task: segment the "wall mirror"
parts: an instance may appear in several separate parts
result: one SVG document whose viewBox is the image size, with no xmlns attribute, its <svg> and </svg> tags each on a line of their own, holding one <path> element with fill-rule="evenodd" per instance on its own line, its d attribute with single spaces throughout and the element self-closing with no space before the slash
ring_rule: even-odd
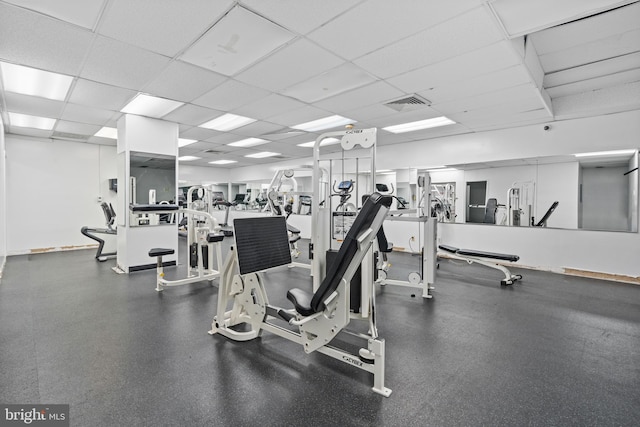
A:
<svg viewBox="0 0 640 427">
<path fill-rule="evenodd" d="M 131 152 L 129 159 L 129 204 L 143 204 L 176 203 L 176 160 L 174 156 L 165 156 L 154 154 L 135 152 Z M 146 214 L 148 215 L 132 214 L 130 225 L 134 226 L 143 225 L 158 225 L 164 223 L 169 223 L 173 220 L 170 215 Z"/>
</svg>

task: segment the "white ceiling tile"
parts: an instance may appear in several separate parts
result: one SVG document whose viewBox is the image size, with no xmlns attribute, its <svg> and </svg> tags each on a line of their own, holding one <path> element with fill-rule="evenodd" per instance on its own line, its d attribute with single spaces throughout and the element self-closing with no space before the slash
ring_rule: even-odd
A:
<svg viewBox="0 0 640 427">
<path fill-rule="evenodd" d="M 369 0 L 360 4 L 308 35 L 310 39 L 343 57 L 350 60 L 371 52 L 389 44 L 458 15 L 479 5 L 481 1 L 475 0 L 467 0 L 443 2 L 413 1 L 408 1 L 400 3 L 386 0 Z"/>
<path fill-rule="evenodd" d="M 220 132 L 213 130 L 198 127 L 194 127 L 182 133 L 181 132 L 180 137 L 184 138 L 200 140 L 205 140 L 216 135 L 220 134 Z"/>
<path fill-rule="evenodd" d="M 360 122 L 374 121 L 380 118 L 391 116 L 398 112 L 390 108 L 381 104 L 375 104 L 368 106 L 359 108 L 345 112 L 344 116 Z"/>
<path fill-rule="evenodd" d="M 637 69 L 616 73 L 579 81 L 546 89 L 547 92 L 552 99 L 564 96 L 597 90 L 614 86 L 618 86 L 631 81 L 640 81 L 640 68 Z"/>
<path fill-rule="evenodd" d="M 544 87 L 549 88 L 579 81 L 621 72 L 638 68 L 640 68 L 640 52 L 625 55 L 607 60 L 581 66 L 544 75 Z"/>
<path fill-rule="evenodd" d="M 182 60 L 225 75 L 231 76 L 257 61 L 294 38 L 294 34 L 270 21 L 237 5 L 195 43 L 180 56 Z"/>
<path fill-rule="evenodd" d="M 5 0 L 6 2 L 42 13 L 67 22 L 90 29 L 93 29 L 102 10 L 105 0 L 66 0 L 62 2 L 58 1 L 42 0 Z"/>
<path fill-rule="evenodd" d="M 534 85 L 530 83 L 526 83 L 518 86 L 482 94 L 478 96 L 468 97 L 456 100 L 431 105 L 432 107 L 446 115 L 457 112 L 468 111 L 502 105 L 506 108 L 513 108 L 514 103 L 524 100 L 534 99 L 537 103 L 534 108 L 543 108 L 542 101 L 538 98 L 536 89 Z"/>
<path fill-rule="evenodd" d="M 520 64 L 520 60 L 511 47 L 508 42 L 503 41 L 454 58 L 397 76 L 386 80 L 391 84 L 408 93 L 413 93 L 441 85 L 445 85 L 468 79 L 474 78 L 480 75 L 511 67 Z"/>
<path fill-rule="evenodd" d="M 0 59 L 15 63 L 65 74 L 74 75 L 79 71 L 83 60 L 90 46 L 94 36 L 90 31 L 29 11 L 11 5 L 0 3 Z"/>
<path fill-rule="evenodd" d="M 445 22 L 371 53 L 354 61 L 358 65 L 375 75 L 382 78 L 387 78 L 409 70 L 415 69 L 439 62 L 477 49 L 494 43 L 503 39 L 502 35 L 492 18 L 484 7 L 479 7 Z"/>
<path fill-rule="evenodd" d="M 223 111 L 229 111 L 250 103 L 255 101 L 268 95 L 268 91 L 233 80 L 229 80 L 201 96 L 195 99 L 192 103 Z"/>
<path fill-rule="evenodd" d="M 98 29 L 100 34 L 168 56 L 172 57 L 185 48 L 223 15 L 234 2 L 228 0 L 223 1 L 195 0 L 190 0 L 187 6 L 179 0 L 166 0 L 162 1 L 152 0 L 111 0 L 102 18 Z"/>
<path fill-rule="evenodd" d="M 75 122 L 82 122 L 97 125 L 103 125 L 113 117 L 114 113 L 113 111 L 89 107 L 84 105 L 80 105 L 67 103 L 61 116 L 63 120 Z"/>
<path fill-rule="evenodd" d="M 553 109 L 557 119 L 562 119 L 617 112 L 640 109 L 640 81 L 638 81 L 613 87 L 586 92 L 557 98 L 553 100 Z"/>
<path fill-rule="evenodd" d="M 544 108 L 538 110 L 528 111 L 509 114 L 494 114 L 482 117 L 477 120 L 469 118 L 464 121 L 466 127 L 476 132 L 522 126 L 548 122 L 553 119 Z"/>
<path fill-rule="evenodd" d="M 318 102 L 314 105 L 327 110 L 339 113 L 352 110 L 372 104 L 382 104 L 390 100 L 398 98 L 406 94 L 405 93 L 382 81 L 378 81 L 364 87 L 358 88 Z"/>
<path fill-rule="evenodd" d="M 300 39 L 286 46 L 236 76 L 237 80 L 276 92 L 333 68 L 342 63 L 342 59 L 305 39 Z"/>
<path fill-rule="evenodd" d="M 577 66 L 632 53 L 640 51 L 640 29 L 637 29 L 586 44 L 581 44 L 561 51 L 557 51 L 539 56 L 540 62 L 545 72 L 549 73 Z"/>
<path fill-rule="evenodd" d="M 43 138 L 50 138 L 53 133 L 53 130 L 45 130 L 19 127 L 15 126 L 9 126 L 10 133 L 15 134 Z"/>
<path fill-rule="evenodd" d="M 80 75 L 81 77 L 91 80 L 137 90 L 156 77 L 169 64 L 169 58 L 114 40 L 109 39 L 105 37 L 97 36 L 93 46 Z"/>
<path fill-rule="evenodd" d="M 219 74 L 179 61 L 173 61 L 157 78 L 143 88 L 143 91 L 158 96 L 170 99 L 186 102 L 190 102 L 195 98 L 219 85 L 223 83 L 228 78 Z"/>
<path fill-rule="evenodd" d="M 314 102 L 366 85 L 375 81 L 375 78 L 360 68 L 350 63 L 345 64 L 305 81 L 292 86 L 282 91 L 282 94 L 310 103 Z"/>
<path fill-rule="evenodd" d="M 418 110 L 394 112 L 390 108 L 392 114 L 376 119 L 376 123 L 379 127 L 383 127 L 422 120 L 424 120 L 441 116 L 440 112 L 432 108 L 426 106 Z"/>
<path fill-rule="evenodd" d="M 473 96 L 523 84 L 531 81 L 531 79 L 523 66 L 513 66 L 508 68 L 485 74 L 479 76 L 471 79 L 458 81 L 452 84 L 438 86 L 429 90 L 421 91 L 418 94 L 426 98 L 435 104 Z"/>
<path fill-rule="evenodd" d="M 206 122 L 225 113 L 223 112 L 191 104 L 185 104 L 163 117 L 163 120 L 186 124 L 196 126 Z"/>
<path fill-rule="evenodd" d="M 591 17 L 537 32 L 528 36 L 534 44 L 539 55 L 560 51 L 611 37 L 640 28 L 640 1 L 633 4 Z"/>
<path fill-rule="evenodd" d="M 64 102 L 31 96 L 7 92 L 5 94 L 5 99 L 7 111 L 43 117 L 54 118 L 59 118 L 64 108 Z"/>
<path fill-rule="evenodd" d="M 307 106 L 284 113 L 273 116 L 269 118 L 269 122 L 279 124 L 288 127 L 332 115 L 331 113 L 312 106 Z"/>
<path fill-rule="evenodd" d="M 596 13 L 616 6 L 624 2 L 617 0 L 565 0 L 561 1 L 551 0 L 540 0 L 533 2 L 529 0 L 492 0 L 490 4 L 503 24 L 508 34 L 512 36 L 518 36 L 526 34 Z"/>
<path fill-rule="evenodd" d="M 55 127 L 55 132 L 62 132 L 75 134 L 82 135 L 87 135 L 92 136 L 101 129 L 101 125 L 91 125 L 82 123 L 72 122 L 59 119 Z"/>
<path fill-rule="evenodd" d="M 103 84 L 83 79 L 78 79 L 73 88 L 68 101 L 72 103 L 97 107 L 114 111 L 118 111 L 126 105 L 130 100 L 134 98 L 137 92 L 130 90 Z"/>
<path fill-rule="evenodd" d="M 283 129 L 282 125 L 261 121 L 257 121 L 233 130 L 234 134 L 241 135 L 247 137 L 259 137 L 265 134 L 278 131 Z"/>
<path fill-rule="evenodd" d="M 236 114 L 261 120 L 305 106 L 306 105 L 294 99 L 273 93 L 252 103 L 243 106 L 232 111 Z"/>
<path fill-rule="evenodd" d="M 277 3 L 278 7 L 274 7 L 274 3 L 261 0 L 243 0 L 242 3 L 256 12 L 272 20 L 289 29 L 301 34 L 305 34 L 314 29 L 324 24 L 335 17 L 340 15 L 345 11 L 361 0 L 324 0 L 320 2 L 316 1 L 284 0 L 279 0 Z"/>
<path fill-rule="evenodd" d="M 246 138 L 245 136 L 237 135 L 232 133 L 224 132 L 218 132 L 217 134 L 206 139 L 206 141 L 210 143 L 214 143 L 221 146 L 226 144 L 240 140 Z M 226 147 L 224 151 L 229 151 Z"/>
</svg>

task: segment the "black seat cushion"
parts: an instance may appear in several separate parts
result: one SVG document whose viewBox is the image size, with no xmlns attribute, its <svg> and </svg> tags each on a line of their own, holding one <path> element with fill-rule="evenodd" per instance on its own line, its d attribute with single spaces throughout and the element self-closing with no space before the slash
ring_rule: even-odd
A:
<svg viewBox="0 0 640 427">
<path fill-rule="evenodd" d="M 210 243 L 219 242 L 223 240 L 225 235 L 224 234 L 208 233 L 207 238 L 207 242 Z"/>
<path fill-rule="evenodd" d="M 151 257 L 155 257 L 167 255 L 176 253 L 174 249 L 162 248 L 153 248 L 149 251 L 148 255 Z"/>
<path fill-rule="evenodd" d="M 287 293 L 287 298 L 293 303 L 295 308 L 298 313 L 304 316 L 308 316 L 314 313 L 314 311 L 311 307 L 311 302 L 313 295 L 305 291 L 298 288 L 292 288 Z"/>
</svg>

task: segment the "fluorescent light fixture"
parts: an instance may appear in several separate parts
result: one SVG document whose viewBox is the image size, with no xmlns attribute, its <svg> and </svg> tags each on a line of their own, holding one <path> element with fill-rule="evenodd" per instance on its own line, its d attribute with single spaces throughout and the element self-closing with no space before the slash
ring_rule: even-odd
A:
<svg viewBox="0 0 640 427">
<path fill-rule="evenodd" d="M 2 75 L 3 86 L 5 91 L 63 101 L 66 97 L 73 79 L 72 77 L 23 66 L 0 62 L 0 68 Z"/>
<path fill-rule="evenodd" d="M 440 172 L 451 172 L 458 171 L 458 169 L 452 168 L 443 167 L 443 168 L 432 169 L 428 169 L 425 171 L 431 173 Z"/>
<path fill-rule="evenodd" d="M 229 131 L 246 125 L 256 121 L 256 119 L 245 117 L 228 113 L 202 124 L 199 127 L 211 129 L 221 131 Z"/>
<path fill-rule="evenodd" d="M 386 127 L 382 128 L 382 129 L 392 133 L 402 133 L 448 125 L 457 123 L 446 117 L 442 116 L 435 118 L 412 122 L 396 125 Z"/>
<path fill-rule="evenodd" d="M 200 157 L 192 156 L 186 155 L 188 156 L 182 156 L 177 159 L 180 161 L 192 161 L 197 160 L 202 158 Z"/>
<path fill-rule="evenodd" d="M 335 115 L 293 126 L 290 128 L 311 132 L 332 128 L 334 128 L 343 125 L 352 124 L 356 122 L 354 120 L 337 115 Z"/>
<path fill-rule="evenodd" d="M 637 150 L 630 149 L 632 150 L 620 150 L 604 151 L 598 152 L 582 153 L 574 154 L 575 157 L 588 157 L 611 156 L 616 156 L 629 155 L 633 154 Z"/>
<path fill-rule="evenodd" d="M 56 122 L 56 119 L 29 115 L 16 113 L 8 112 L 9 117 L 9 121 L 12 126 L 29 128 L 33 128 L 45 130 L 52 130 Z"/>
<path fill-rule="evenodd" d="M 245 155 L 245 157 L 254 158 L 264 158 L 276 156 L 280 155 L 280 153 L 268 152 L 259 152 L 253 154 Z"/>
<path fill-rule="evenodd" d="M 338 144 L 341 140 L 337 138 L 330 137 L 322 140 L 322 141 L 319 146 L 324 146 Z M 298 144 L 297 145 L 297 146 L 302 147 L 311 147 L 311 148 L 315 146 L 316 141 L 312 141 L 304 143 Z"/>
<path fill-rule="evenodd" d="M 140 93 L 122 109 L 120 110 L 121 112 L 145 116 L 155 118 L 161 118 L 177 108 L 185 104 L 184 103 Z"/>
<path fill-rule="evenodd" d="M 267 143 L 269 141 L 264 139 L 258 138 L 249 138 L 245 139 L 234 142 L 233 142 L 226 145 L 237 147 L 248 147 L 255 146 Z"/>
<path fill-rule="evenodd" d="M 232 160 L 215 160 L 217 161 L 212 161 L 208 163 L 210 164 L 214 164 L 221 165 L 235 163 L 238 161 Z"/>
<path fill-rule="evenodd" d="M 178 141 L 178 147 L 182 147 L 198 142 L 198 140 L 191 139 L 179 138 Z"/>
<path fill-rule="evenodd" d="M 113 139 L 117 139 L 117 130 L 116 128 L 108 127 L 102 127 L 99 131 L 94 134 L 94 136 Z"/>
</svg>

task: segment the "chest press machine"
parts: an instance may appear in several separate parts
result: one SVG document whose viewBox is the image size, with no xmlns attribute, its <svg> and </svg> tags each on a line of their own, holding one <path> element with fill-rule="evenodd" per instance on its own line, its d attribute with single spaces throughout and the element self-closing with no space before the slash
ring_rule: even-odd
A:
<svg viewBox="0 0 640 427">
<path fill-rule="evenodd" d="M 368 334 L 351 332 L 344 329 L 352 319 L 350 311 L 350 288 L 353 276 L 365 257 L 370 252 L 372 244 L 390 208 L 392 197 L 374 193 L 364 204 L 341 245 L 335 261 L 329 267 L 327 273 L 317 290 L 313 293 L 297 288 L 289 289 L 287 297 L 293 305 L 292 310 L 270 306 L 261 272 L 275 267 L 289 265 L 291 261 L 285 218 L 280 216 L 235 219 L 235 250 L 231 251 L 223 266 L 216 313 L 209 334 L 219 334 L 236 341 L 246 341 L 259 337 L 264 330 L 301 345 L 306 353 L 319 352 L 373 374 L 374 378 L 373 391 L 388 397 L 392 391 L 384 386 L 385 341 L 378 337 L 375 318 L 373 283 L 361 282 L 360 286 L 372 288 L 362 292 L 368 295 L 368 319 L 363 319 L 361 315 L 353 318 L 370 321 Z M 367 341 L 366 347 L 362 347 L 356 355 L 335 346 L 332 340 L 342 331 Z M 247 325 L 249 330 L 239 330 L 233 327 L 243 324 Z M 276 320 L 287 322 L 287 326 L 276 324 Z"/>
</svg>

